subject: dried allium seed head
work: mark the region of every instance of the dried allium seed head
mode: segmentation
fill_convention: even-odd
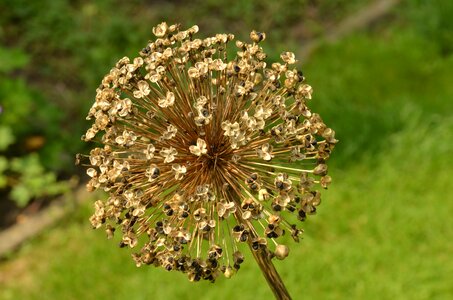
[[[296,241],[301,231],[291,220],[305,220],[307,215],[313,214],[320,202],[320,194],[316,189],[327,187],[331,180],[327,173],[326,161],[336,143],[335,132],[326,126],[318,115],[310,111],[306,104],[312,95],[312,88],[306,84],[302,73],[292,66],[297,60],[292,52],[283,52],[281,62],[268,64],[264,61],[266,55],[258,43],[265,39],[265,34],[253,31],[250,36],[253,43],[235,42],[239,49],[234,60],[227,60],[226,45],[233,39],[233,35],[219,34],[212,38],[196,39],[197,25],[185,31],[179,31],[179,26],[162,23],[153,28],[156,40],[150,43],[132,60],[126,57],[120,60],[103,79],[87,118],[94,121],[82,139],[86,141],[94,140],[103,146],[92,150],[89,156],[78,156],[87,167],[89,177],[88,190],[103,189],[111,195],[106,201],[96,200],[94,215],[90,218],[94,228],[104,226],[109,238],[116,232],[122,234],[120,246],[141,247],[133,256],[137,265],[150,264],[187,273],[190,280],[206,279],[214,281],[221,272],[229,279],[239,268],[244,258],[237,245],[247,242],[254,251],[262,250],[279,259],[286,258],[289,248],[276,242],[287,230]]]

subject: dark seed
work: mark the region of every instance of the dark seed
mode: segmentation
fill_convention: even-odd
[[[264,37],[264,35],[260,32],[256,32],[256,33],[258,36],[258,42],[262,41]]]
[[[300,209],[298,213],[299,217],[299,220],[304,221],[306,217],[306,214],[304,210]]]

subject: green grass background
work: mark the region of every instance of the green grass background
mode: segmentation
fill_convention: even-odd
[[[453,194],[453,78],[452,31],[447,19],[453,16],[453,6],[444,1],[404,1],[394,11],[390,18],[377,24],[371,29],[353,34],[333,45],[324,45],[301,65],[308,82],[314,87],[313,110],[319,112],[327,124],[336,130],[340,141],[329,163],[333,183],[325,194],[317,215],[306,220],[304,238],[299,244],[290,243],[291,255],[284,261],[275,262],[294,299],[453,299]],[[0,264],[0,299],[272,299],[272,295],[249,254],[238,275],[229,280],[221,278],[214,284],[203,282],[190,284],[184,275],[150,267],[136,268],[127,250],[119,250],[114,242],[106,240],[103,231],[92,231],[87,220],[92,210],[90,202],[76,209],[73,215],[24,247]],[[297,51],[294,41],[287,42],[279,30],[275,41],[265,46],[275,56],[283,49]],[[224,13],[224,18],[233,18],[242,12],[236,12]],[[207,9],[213,4],[207,1],[202,8]],[[149,30],[153,24],[142,23]]]

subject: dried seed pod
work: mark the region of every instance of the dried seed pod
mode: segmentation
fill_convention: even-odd
[[[289,254],[289,248],[285,245],[283,245],[279,244],[279,246],[278,244],[274,253],[275,257],[281,260],[285,259]]]

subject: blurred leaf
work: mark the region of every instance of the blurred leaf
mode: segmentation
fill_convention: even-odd
[[[4,72],[4,73],[12,71],[19,68],[23,67],[28,64],[29,60],[29,56],[27,55],[19,49],[10,49],[4,48],[0,46],[0,72]]]
[[[31,199],[32,197],[30,190],[24,185],[20,184],[13,187],[10,195],[11,197],[19,207],[23,207],[27,205]]]
[[[11,162],[11,170],[15,171],[16,172],[21,173],[28,177],[36,176],[37,175],[43,172],[43,168],[39,162],[39,158],[36,153],[34,153],[25,157],[19,158],[14,158]]]
[[[0,189],[6,187],[7,183],[7,177],[1,174],[0,175]]]
[[[1,126],[0,124],[0,151],[3,151],[7,149],[9,145],[13,144],[15,140],[11,128],[5,126]],[[1,167],[0,170],[1,172]]]
[[[0,73],[0,98],[3,112],[0,117],[3,126],[9,126],[16,136],[33,129],[27,121],[32,115],[32,109],[34,105],[34,98],[27,84],[22,79],[13,79],[8,77],[4,78]]]
[[[0,174],[4,172],[8,167],[8,161],[6,157],[2,156],[0,156]]]
[[[57,181],[56,175],[51,172],[46,172],[39,160],[39,156],[35,153],[34,153],[27,156],[13,159],[11,163],[11,170],[19,174],[18,183],[12,187],[12,190],[10,196],[15,201],[18,206],[23,206],[27,205],[29,201],[36,197],[51,196],[57,195],[69,191],[69,183],[65,181]]]
[[[0,189],[5,187],[7,184],[7,178],[3,173],[8,167],[8,161],[6,157],[2,156],[0,156]]]
[[[0,97],[2,108],[0,119],[2,126],[9,128],[8,132],[14,137],[14,141],[21,141],[25,138],[27,142],[32,137],[40,136],[46,142],[39,147],[41,160],[47,169],[58,170],[62,170],[67,165],[67,160],[62,160],[62,153],[65,153],[69,142],[64,132],[60,123],[64,116],[59,108],[39,93],[26,81],[19,77],[9,77],[0,73]],[[9,138],[0,139],[0,151],[4,150],[11,142]],[[22,155],[31,149],[22,146],[20,149],[9,149],[17,155]],[[1,138],[4,132],[0,132]]]

